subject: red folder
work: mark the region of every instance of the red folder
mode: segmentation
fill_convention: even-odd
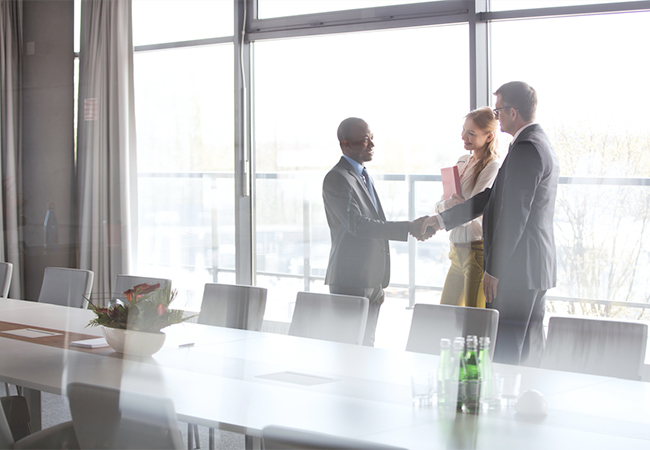
[[[443,186],[443,194],[445,199],[449,199],[453,194],[457,194],[462,196],[461,190],[461,186],[459,173],[457,164],[453,166],[441,169],[441,174]]]

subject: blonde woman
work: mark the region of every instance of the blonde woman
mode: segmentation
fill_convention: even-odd
[[[435,211],[439,213],[456,205],[492,186],[500,166],[497,153],[496,135],[498,124],[493,111],[487,106],[473,111],[466,115],[462,133],[464,148],[471,153],[462,156],[457,163],[460,176],[462,196],[455,194],[447,200],[443,199],[435,205]],[[445,281],[440,304],[480,307],[485,308],[485,298],[482,286],[482,281],[484,268],[482,232],[482,216],[450,231],[450,250],[449,257],[451,265]]]

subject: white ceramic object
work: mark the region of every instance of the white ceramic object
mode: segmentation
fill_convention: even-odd
[[[107,342],[112,349],[119,353],[135,356],[151,356],[161,349],[167,336],[163,332],[153,333],[121,329],[106,327],[102,327],[103,333]]]
[[[547,402],[542,394],[536,390],[529,390],[521,394],[515,405],[515,411],[519,414],[531,416],[542,416],[547,414],[548,410]]]

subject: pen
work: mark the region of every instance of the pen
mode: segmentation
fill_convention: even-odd
[[[195,345],[195,343],[191,342],[190,343],[180,344],[179,347],[190,347]]]

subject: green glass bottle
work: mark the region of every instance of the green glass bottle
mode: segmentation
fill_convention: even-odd
[[[475,336],[468,336],[466,341],[465,364],[465,376],[463,381],[465,386],[465,393],[463,405],[463,411],[472,414],[477,414],[480,410],[480,371],[478,353],[478,338]]]
[[[453,360],[454,368],[453,378],[454,382],[458,384],[456,402],[457,411],[462,411],[462,407],[465,397],[465,385],[464,381],[465,377],[465,360],[464,356],[465,348],[465,340],[461,337],[457,337],[454,341],[453,346],[454,356]]]
[[[489,337],[481,337],[479,340],[479,367],[481,379],[480,396],[482,405],[489,410],[496,410],[499,406],[499,402],[495,385],[494,380],[492,362],[490,354],[490,346],[491,342]]]
[[[451,343],[450,339],[442,338],[440,341],[440,355],[437,376],[438,406],[447,406],[454,401],[454,398],[450,396],[454,390],[450,383],[452,380],[453,368],[451,354]]]

